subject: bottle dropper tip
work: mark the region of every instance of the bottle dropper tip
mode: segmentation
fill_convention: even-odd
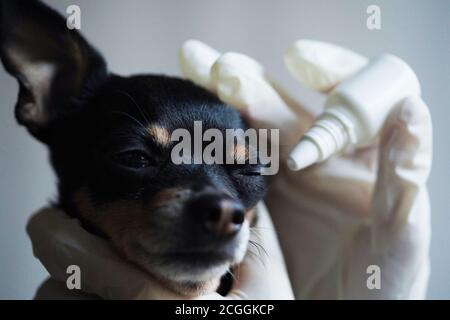
[[[320,152],[317,145],[311,141],[307,139],[302,139],[293,150],[290,155],[287,161],[288,167],[293,171],[298,171],[307,167],[319,161],[320,159]]]

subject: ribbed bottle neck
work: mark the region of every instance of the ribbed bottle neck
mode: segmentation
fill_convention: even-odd
[[[335,115],[330,113],[324,113],[307,132],[304,136],[304,138],[309,139],[316,144],[320,152],[320,161],[325,160],[333,154],[342,150],[351,141],[344,121]]]

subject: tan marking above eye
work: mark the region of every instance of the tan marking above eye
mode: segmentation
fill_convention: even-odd
[[[147,131],[152,137],[156,143],[162,146],[167,146],[170,144],[171,140],[170,134],[168,130],[165,128],[161,126],[157,125],[153,125],[149,127],[148,126]]]
[[[249,158],[249,152],[248,148],[244,145],[240,144],[236,144],[233,151],[234,151],[234,159],[237,161],[247,161]]]

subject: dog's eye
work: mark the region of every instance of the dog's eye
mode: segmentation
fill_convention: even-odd
[[[256,169],[252,170],[242,170],[238,171],[238,174],[246,176],[260,176],[261,174],[261,169]]]
[[[132,150],[134,151],[127,151],[119,153],[114,156],[114,160],[120,164],[124,166],[136,169],[139,169],[148,167],[151,165],[151,161],[147,154],[144,152],[136,150]]]
[[[240,175],[247,176],[260,176],[262,168],[259,166],[250,166],[242,168],[237,168],[237,170],[235,172]]]

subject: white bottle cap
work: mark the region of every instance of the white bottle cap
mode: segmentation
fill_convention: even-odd
[[[294,171],[297,171],[307,167],[319,161],[321,157],[318,146],[312,141],[308,139],[302,139],[301,141],[294,149],[291,153],[287,161],[287,164],[290,169]]]
[[[298,145],[292,151],[287,161],[288,166],[292,171],[297,171],[328,158],[333,154],[343,149],[348,144],[351,139],[348,129],[343,123],[342,119],[336,114],[328,113],[324,113],[318,121],[305,134],[301,139]]]

